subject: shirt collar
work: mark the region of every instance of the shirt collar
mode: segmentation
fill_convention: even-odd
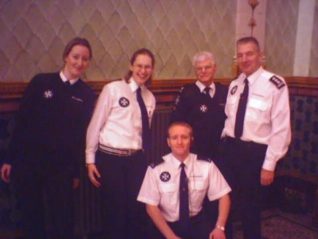
[[[199,89],[202,94],[203,92],[206,87],[203,83],[198,80],[195,82],[195,83]],[[211,88],[210,91],[210,95],[213,97],[215,93],[215,83],[213,82],[208,86]]]
[[[68,81],[69,81],[71,85],[75,84],[79,79],[74,79],[68,80],[66,76],[65,75],[61,69],[60,73],[60,77],[64,83]]]
[[[129,80],[129,83],[128,84],[132,92],[136,92],[139,87],[141,88],[142,91],[145,86],[143,85],[139,86],[135,81],[132,76]]]
[[[243,83],[245,78],[247,78],[250,86],[251,85],[259,78],[259,77],[263,71],[263,67],[261,65],[254,73],[247,77],[246,76],[243,72],[240,77],[240,81]]]
[[[186,169],[189,165],[191,160],[191,154],[190,152],[186,159],[182,162],[179,160],[171,153],[172,164],[175,166],[173,167],[180,168],[181,163],[183,163],[186,165]]]

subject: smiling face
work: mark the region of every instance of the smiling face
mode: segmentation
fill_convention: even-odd
[[[135,81],[138,85],[143,85],[151,78],[153,71],[153,63],[151,57],[145,54],[139,54],[134,61],[130,66],[130,71],[132,72],[132,76]]]
[[[72,79],[78,79],[85,71],[88,68],[90,60],[90,52],[88,48],[82,45],[77,45],[73,46],[70,52],[65,56],[64,60],[65,64],[63,70],[63,71],[67,79],[71,80]]]
[[[244,43],[239,43],[237,46],[237,62],[240,69],[240,70],[248,76],[254,73],[261,65],[262,55],[259,48],[258,47],[255,43],[251,42],[248,42]]]
[[[198,80],[205,85],[208,86],[213,82],[214,76],[216,70],[216,66],[213,61],[209,59],[204,59],[206,60],[197,61],[195,65],[195,72]]]
[[[178,160],[183,161],[186,159],[190,152],[190,148],[192,140],[192,130],[190,126],[185,124],[175,124],[169,127],[168,134],[167,142],[172,152],[172,153]]]

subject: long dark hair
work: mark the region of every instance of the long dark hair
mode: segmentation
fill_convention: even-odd
[[[154,55],[149,49],[145,48],[141,48],[134,52],[130,59],[130,64],[133,65],[136,60],[136,58],[140,55],[146,55],[150,57],[151,58],[152,66],[153,68],[155,64],[155,59]],[[130,69],[124,77],[124,80],[128,83],[132,75],[132,71]],[[146,84],[148,87],[151,83],[152,81],[152,75],[151,75],[149,80],[147,80]]]
[[[76,37],[74,38],[68,42],[64,49],[62,57],[64,62],[64,60],[68,55],[71,51],[74,46],[79,45],[86,47],[89,51],[89,59],[93,58],[92,57],[92,49],[90,44],[87,39],[78,37]]]

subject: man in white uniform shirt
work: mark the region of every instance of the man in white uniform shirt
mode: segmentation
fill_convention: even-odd
[[[262,55],[258,41],[253,37],[246,37],[237,40],[237,62],[241,72],[237,79],[231,82],[228,93],[225,111],[227,117],[222,134],[223,141],[224,161],[226,170],[222,171],[225,175],[233,191],[233,209],[238,208],[238,213],[243,224],[244,239],[261,239],[260,216],[260,195],[261,186],[270,185],[274,179],[276,163],[286,154],[291,140],[290,115],[289,99],[288,88],[283,78],[263,69],[261,65]]]
[[[156,227],[152,235],[148,237],[154,239],[160,238],[179,239],[205,239],[209,238],[218,239],[225,239],[225,226],[230,207],[230,199],[228,194],[231,190],[229,186],[218,169],[212,161],[207,158],[201,158],[195,154],[190,153],[190,146],[193,139],[191,126],[184,122],[174,122],[169,126],[168,133],[167,142],[172,152],[163,157],[162,161],[148,167],[143,183],[138,196],[137,200],[146,204],[146,210]],[[207,194],[210,201],[215,200],[219,200],[219,213],[216,225],[211,225],[203,213],[202,206],[204,199]],[[181,184],[182,166],[184,167],[186,180],[187,191],[187,203],[184,209],[181,205],[181,193],[179,189]],[[182,210],[189,212],[184,216],[189,219],[185,228],[180,214],[184,214]]]

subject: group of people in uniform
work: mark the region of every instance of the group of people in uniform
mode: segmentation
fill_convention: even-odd
[[[193,57],[193,65],[197,81],[182,88],[172,111],[170,124],[167,130],[167,143],[172,152],[159,159],[146,159],[151,145],[150,128],[156,105],[155,97],[147,87],[151,83],[155,64],[154,54],[148,49],[142,48],[133,53],[126,76],[104,86],[96,102],[94,93],[80,78],[87,68],[92,57],[91,46],[85,38],[74,38],[66,46],[63,55],[64,66],[59,72],[35,75],[25,92],[16,121],[16,125],[5,161],[1,168],[1,178],[6,182],[11,181],[15,186],[24,217],[25,239],[74,239],[72,199],[73,190],[79,187],[79,164],[85,161],[89,180],[101,192],[103,230],[102,239],[157,239],[161,238],[176,239],[219,239],[232,238],[232,213],[234,209],[243,225],[244,239],[261,239],[260,214],[260,193],[263,186],[269,185],[274,181],[276,164],[287,151],[291,138],[288,88],[284,79],[262,68],[262,55],[258,41],[253,37],[245,37],[237,40],[237,61],[241,74],[227,87],[215,82],[216,62],[211,52],[200,52]],[[50,218],[50,228],[46,227],[45,218]]]

